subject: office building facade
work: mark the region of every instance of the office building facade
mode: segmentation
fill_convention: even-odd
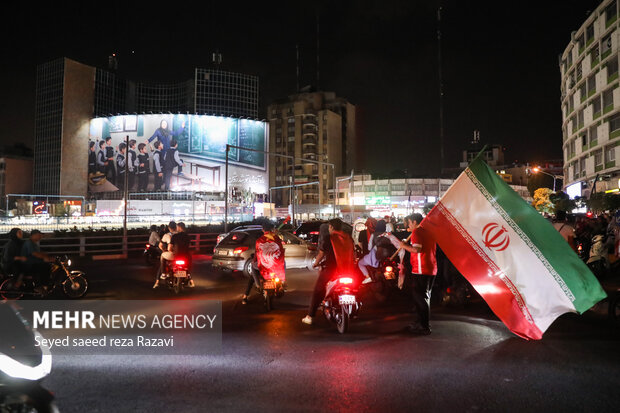
[[[268,107],[270,139],[270,153],[288,156],[271,156],[270,187],[289,186],[294,180],[294,184],[308,184],[297,188],[293,194],[289,189],[272,190],[272,201],[279,205],[288,205],[295,198],[297,204],[326,204],[333,201],[333,196],[329,189],[334,187],[334,177],[345,174],[355,168],[356,135],[355,120],[355,106],[332,92],[311,92],[296,94],[280,101],[275,102]],[[317,161],[333,164],[334,166],[315,163]]]
[[[86,65],[67,58],[60,58],[37,66],[36,86],[34,164],[34,193],[48,195],[86,195],[88,190],[88,164],[85,138],[89,137],[89,124],[92,118],[135,113],[184,113],[256,119],[258,115],[258,80],[256,76],[228,72],[217,69],[195,69],[193,80],[162,83],[137,82],[121,78],[116,72]]]
[[[617,0],[604,0],[589,16],[579,29],[572,33],[570,42],[559,59],[560,70],[562,78],[561,87],[561,106],[563,118],[562,128],[565,187],[579,184],[587,191],[593,188],[595,180],[598,176],[597,191],[618,188],[620,169],[616,160],[620,154],[620,111],[619,64],[620,36]]]

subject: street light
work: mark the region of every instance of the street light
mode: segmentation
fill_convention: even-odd
[[[563,175],[556,175],[543,171],[541,167],[536,166],[531,169],[531,170],[533,173],[537,173],[539,172],[552,177],[553,179],[553,190],[555,193],[556,189],[556,179],[564,179]]]

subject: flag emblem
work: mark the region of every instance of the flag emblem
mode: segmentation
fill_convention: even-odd
[[[497,223],[493,222],[486,225],[483,229],[482,234],[484,238],[484,245],[488,248],[497,252],[503,251],[509,246],[510,242],[508,231],[506,228]]]

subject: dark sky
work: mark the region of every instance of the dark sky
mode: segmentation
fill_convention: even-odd
[[[90,65],[105,67],[109,53],[119,54],[119,72],[134,80],[186,80],[193,77],[193,67],[208,67],[211,52],[218,48],[223,55],[223,69],[259,75],[261,117],[265,117],[268,102],[295,92],[295,45],[299,43],[301,58],[301,85],[316,84],[316,14],[320,14],[320,89],[336,92],[357,106],[360,130],[359,169],[383,173],[406,168],[412,174],[433,176],[439,172],[439,116],[437,44],[437,1],[389,0],[377,1],[253,2],[220,1],[195,3],[171,2],[166,4],[125,2],[47,2],[42,6],[26,3],[4,6],[0,107],[1,143],[24,142],[32,147],[33,135],[35,65],[63,55]],[[599,4],[599,0],[560,0],[515,2],[443,0],[442,37],[446,166],[457,166],[461,150],[467,145],[474,129],[480,129],[482,142],[504,144],[508,160],[531,161],[561,158],[560,77],[557,58],[586,17]]]

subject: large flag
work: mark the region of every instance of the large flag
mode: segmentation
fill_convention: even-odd
[[[607,296],[591,272],[552,225],[514,191],[478,157],[458,178],[424,220],[422,226],[432,233],[442,250],[459,271],[465,276],[494,312],[512,332],[526,339],[541,339],[544,332],[557,317],[566,312],[582,313]]]

